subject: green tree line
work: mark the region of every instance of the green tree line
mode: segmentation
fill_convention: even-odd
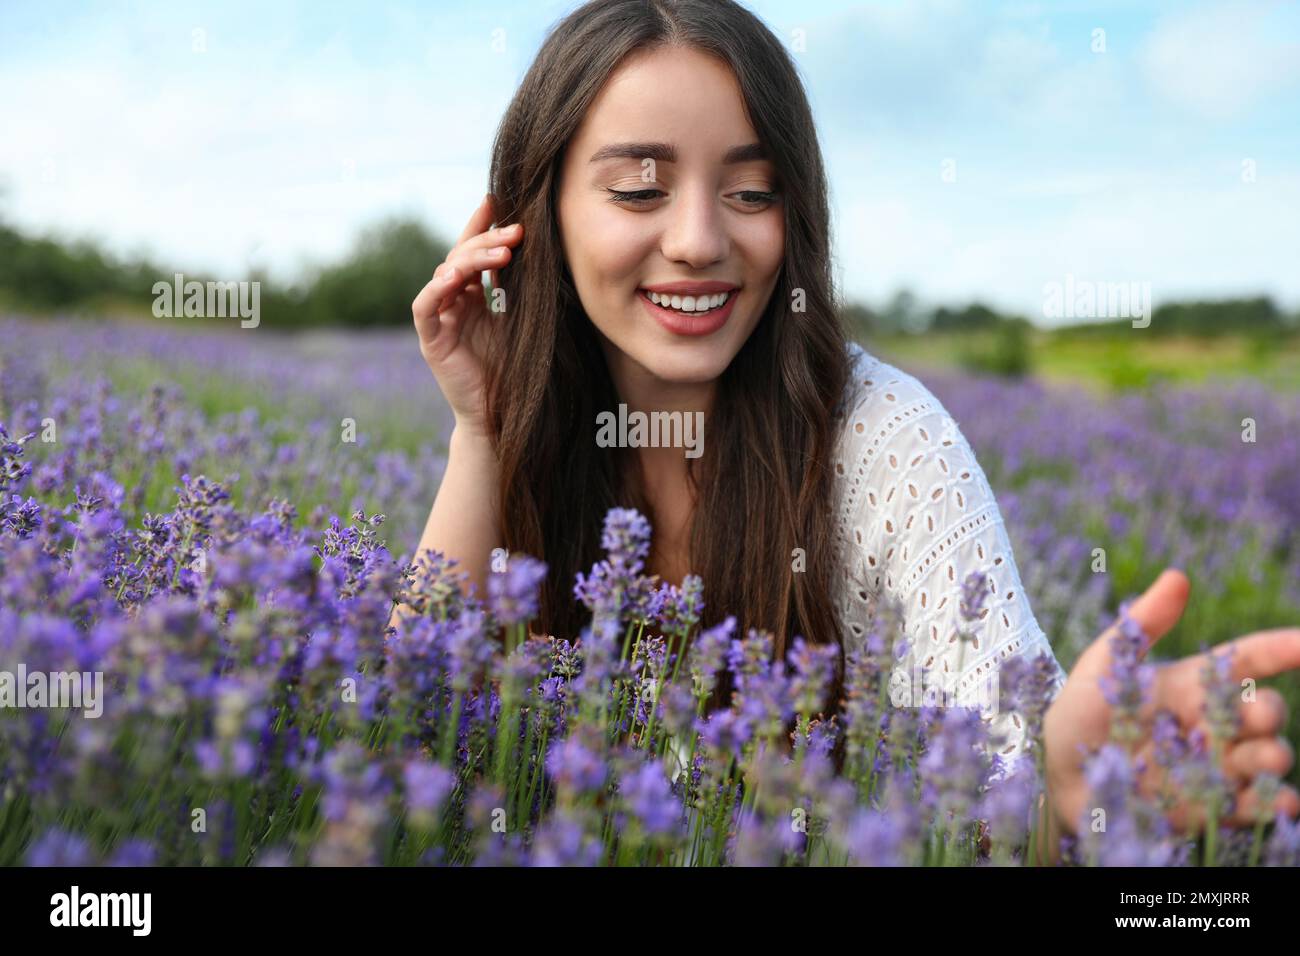
[[[312,269],[300,282],[289,284],[274,281],[261,271],[242,276],[213,276],[139,258],[116,257],[89,241],[63,241],[52,237],[29,237],[6,223],[0,223],[0,298],[8,308],[38,311],[98,311],[106,308],[152,310],[154,282],[171,282],[174,274],[181,271],[187,281],[259,281],[262,324],[275,327],[342,326],[363,327],[396,325],[410,321],[410,302],[450,249],[416,220],[395,217],[364,230],[342,261]]]
[[[209,276],[140,258],[116,257],[91,241],[32,236],[0,221],[0,304],[12,309],[40,311],[98,311],[107,307],[150,310],[154,283],[182,272],[187,280],[258,280],[263,324],[284,328],[322,326],[366,327],[400,325],[410,321],[410,302],[451,248],[416,219],[395,216],[364,230],[341,261],[313,268],[296,283],[278,283],[259,271],[246,276]],[[1011,366],[1034,324],[1022,316],[1004,314],[978,301],[959,307],[922,305],[912,293],[903,290],[879,308],[852,301],[842,305],[848,329],[857,337],[942,333],[992,333]],[[1168,302],[1154,308],[1147,331],[1154,335],[1219,336],[1229,334],[1275,337],[1300,330],[1300,314],[1287,314],[1267,296],[1216,301]],[[1056,327],[1053,336],[1105,337],[1131,325],[1129,318]]]

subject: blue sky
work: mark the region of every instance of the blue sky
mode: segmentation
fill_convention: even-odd
[[[837,275],[847,295],[878,303],[903,286],[930,302],[985,301],[1041,320],[1043,287],[1064,280],[1151,283],[1154,302],[1183,297],[1265,293],[1300,308],[1300,4],[1293,2],[931,3],[753,0],[746,4],[789,44],[801,30],[806,49],[793,52],[808,89],[830,173]],[[113,248],[233,279],[262,266],[283,277],[344,253],[360,228],[390,213],[414,213],[450,240],[483,194],[492,135],[509,98],[548,28],[576,2],[317,3],[10,3],[0,6],[0,87],[12,93],[0,101],[0,211],[27,228],[100,238]],[[1104,30],[1105,52],[1094,51],[1097,29]]]

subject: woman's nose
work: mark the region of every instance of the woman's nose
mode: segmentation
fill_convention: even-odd
[[[670,205],[662,242],[662,252],[668,260],[684,262],[695,268],[703,268],[723,259],[727,255],[729,244],[719,200],[712,190],[702,189],[681,190]]]

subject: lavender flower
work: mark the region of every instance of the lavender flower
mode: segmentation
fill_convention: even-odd
[[[1103,696],[1113,709],[1112,718],[1112,737],[1122,742],[1131,742],[1140,735],[1141,712],[1154,681],[1154,666],[1141,660],[1141,656],[1149,643],[1149,639],[1128,613],[1131,601],[1121,602],[1116,623],[1119,632],[1111,639],[1112,664],[1109,674],[1100,680]]]
[[[609,562],[613,567],[635,575],[641,571],[650,551],[651,528],[649,523],[637,510],[616,508],[610,510],[605,518],[602,536],[602,546],[607,553]]]
[[[932,805],[941,818],[969,812],[975,804],[989,774],[989,756],[980,746],[982,725],[977,710],[954,706],[940,711],[937,732],[928,738],[926,750],[918,764],[922,782],[930,787]]]
[[[885,813],[864,809],[858,811],[848,829],[846,843],[850,861],[855,865],[870,867],[892,867],[905,865],[905,834],[898,822]]]
[[[1293,867],[1300,866],[1300,820],[1290,819],[1283,813],[1279,811],[1276,816],[1273,831],[1264,854],[1264,865],[1272,867]]]
[[[527,622],[537,615],[539,609],[538,590],[546,576],[547,568],[545,564],[525,555],[511,556],[503,573],[490,575],[488,579],[488,599],[493,613],[500,622],[507,625]]]
[[[1233,668],[1232,651],[1230,647],[1225,652],[1214,654],[1207,654],[1202,672],[1202,680],[1206,690],[1205,713],[1206,721],[1213,739],[1224,744],[1236,736],[1240,725],[1239,696],[1240,690],[1233,679]]]
[[[1156,715],[1153,722],[1152,735],[1155,764],[1168,770],[1178,766],[1189,756],[1190,748],[1182,733],[1177,716],[1167,710],[1161,710]]]
[[[1090,857],[1101,866],[1170,866],[1178,862],[1183,851],[1172,837],[1167,823],[1136,791],[1138,769],[1121,746],[1109,742],[1085,763],[1085,776],[1090,796],[1078,825],[1078,831]]]
[[[442,766],[414,759],[407,762],[403,772],[404,786],[407,809],[417,824],[427,828],[434,824],[456,782],[455,775]]]
[[[722,668],[733,639],[737,625],[735,616],[729,616],[719,624],[706,630],[696,637],[689,651],[687,662],[696,696],[703,698],[710,695],[716,685],[716,674]]]
[[[91,849],[87,840],[78,834],[55,828],[51,828],[32,844],[27,857],[27,865],[37,867],[84,867],[92,864],[93,858]]]
[[[447,557],[428,551],[404,567],[388,548],[415,543],[423,485],[447,466],[435,439],[404,450],[397,434],[429,436],[430,411],[406,400],[428,377],[394,337],[301,340],[175,333],[81,319],[33,323],[0,316],[0,623],[0,670],[99,671],[106,677],[101,718],[46,707],[0,722],[0,775],[26,804],[0,848],[0,863],[538,865],[779,863],[907,865],[984,819],[999,862],[1013,859],[1038,792],[1034,762],[986,765],[987,728],[934,708],[888,708],[887,677],[906,653],[901,607],[882,592],[870,625],[848,621],[844,714],[803,722],[787,753],[788,718],[820,711],[836,665],[828,646],[797,640],[775,661],[790,634],[737,633],[736,617],[699,632],[704,583],[691,574],[677,587],[645,574],[652,529],[635,510],[614,510],[603,527],[604,556],[574,588],[594,616],[585,632],[527,641],[507,656],[497,652],[500,626],[517,627],[536,615],[541,563],[515,558],[479,598]],[[1016,491],[1002,503],[1037,615],[1064,661],[1098,633],[1108,578],[1077,579],[1097,529],[1116,537],[1141,529],[1150,560],[1196,563],[1209,608],[1241,579],[1252,594],[1231,599],[1249,615],[1300,602],[1300,556],[1287,554],[1285,532],[1299,521],[1294,441],[1261,444],[1246,467],[1224,457],[1211,410],[1248,404],[1276,436],[1292,434],[1293,404],[1265,391],[1117,399],[1110,409],[1020,386],[953,380],[960,405],[1008,410],[969,425]],[[1170,833],[1161,808],[1136,793],[1137,768],[1102,758],[1087,771],[1107,810],[1105,832],[1083,831],[1079,844],[1088,862],[1180,865],[1190,842]],[[1231,733],[1236,693],[1216,657],[1206,700],[1210,735],[1184,739],[1172,717],[1155,715],[1150,756],[1171,787],[1228,811],[1232,794],[1212,762],[1214,739]],[[1053,686],[1047,660],[1003,663],[1012,703],[1032,751]],[[1143,696],[1141,661],[1124,650],[1106,687],[1121,731]],[[114,364],[145,358],[177,379],[132,392],[114,386]],[[1295,864],[1296,825],[1279,818],[1260,854],[1265,863]],[[987,614],[987,573],[966,577],[957,614],[968,624]],[[371,424],[355,446],[337,442],[339,383],[347,383],[350,413]],[[1253,834],[1218,832],[1218,862],[1246,862]],[[206,835],[186,840],[195,793],[208,794]],[[270,412],[221,411],[248,386]],[[217,382],[221,399],[198,405],[188,382]],[[1070,480],[1023,481],[1044,460]],[[47,417],[59,423],[57,442],[12,438],[44,431]],[[690,683],[669,681],[681,652]],[[395,602],[415,611],[387,628]],[[843,772],[831,757],[845,736]],[[797,807],[808,829],[790,826]]]
[[[827,695],[839,655],[838,646],[831,644],[817,645],[809,644],[801,636],[795,638],[791,653],[794,672],[790,687],[790,693],[794,702],[794,708],[797,713],[810,716],[819,712]]]
[[[1026,842],[1031,818],[1031,809],[1035,807],[1038,795],[1041,791],[1038,780],[1027,762],[1018,760],[1012,773],[996,776],[994,781],[980,797],[979,817],[987,822],[989,838],[996,850],[1021,846]]]
[[[729,755],[739,753],[752,734],[752,726],[747,719],[731,710],[718,710],[696,725],[703,743],[717,753]]]
[[[647,835],[654,836],[682,833],[683,828],[682,809],[678,798],[672,793],[664,767],[657,760],[644,763],[622,779],[619,785],[619,794],[624,806],[633,816]]]
[[[597,751],[576,736],[552,744],[546,757],[546,772],[554,779],[557,787],[562,793],[572,797],[602,792],[609,775],[608,767]]]
[[[967,575],[963,582],[963,592],[959,608],[961,619],[971,624],[981,619],[984,601],[989,591],[989,578],[983,571],[975,571]]]
[[[18,460],[24,455],[24,445],[36,436],[34,432],[13,439],[0,421],[0,492],[18,488],[31,473],[32,463]]]
[[[804,837],[787,819],[761,819],[747,814],[740,817],[730,848],[730,853],[733,865],[743,867],[769,867],[781,864],[788,854],[796,853],[803,847]]]
[[[666,596],[662,589],[642,573],[649,554],[651,530],[648,521],[634,509],[614,508],[606,514],[602,536],[602,545],[607,553],[606,559],[593,566],[588,575],[578,574],[574,589],[574,596],[593,612],[593,621],[598,623],[604,620],[622,621],[626,614],[636,621],[647,624],[655,620],[663,606]]]
[[[684,578],[680,588],[666,583],[660,590],[660,601],[656,615],[664,633],[685,639],[699,622],[701,613],[704,607],[703,594],[704,582],[699,576],[687,574]]]
[[[534,839],[530,864],[537,867],[593,867],[600,864],[602,852],[601,844],[581,819],[575,818],[563,812],[557,812],[549,817],[539,829]]]
[[[486,631],[485,615],[480,611],[470,611],[461,615],[448,637],[447,646],[449,661],[449,674],[452,685],[457,691],[463,693],[483,675],[492,657],[492,647]]]
[[[149,867],[154,866],[157,858],[157,848],[152,842],[142,839],[135,838],[125,841],[115,849],[107,864],[111,867]]]

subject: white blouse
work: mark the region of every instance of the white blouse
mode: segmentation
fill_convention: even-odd
[[[891,673],[890,698],[919,705],[936,699],[979,707],[1009,744],[998,751],[1009,761],[1023,750],[1023,724],[1017,714],[993,707],[998,665],[1016,655],[1050,654],[1058,672],[1051,694],[1059,692],[1066,676],[1031,611],[994,494],[969,444],[944,406],[919,380],[850,343],[851,377],[834,463],[836,536],[838,544],[835,602],[846,652],[862,648],[881,593],[895,598],[901,605],[908,650]],[[980,618],[968,625],[960,616],[964,578],[973,571],[983,571],[990,579]],[[957,634],[964,629],[972,639],[964,643]]]

